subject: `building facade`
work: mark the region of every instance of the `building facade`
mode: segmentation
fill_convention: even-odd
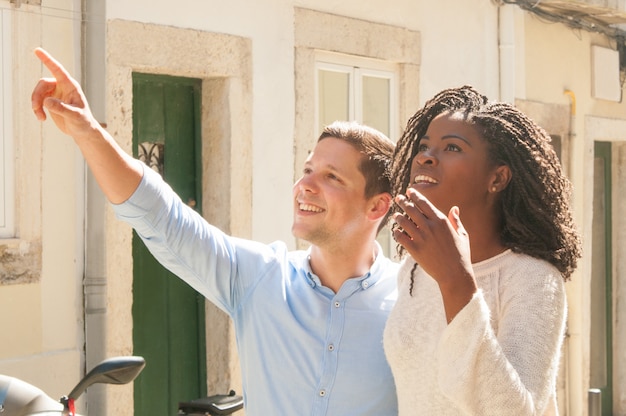
[[[187,117],[194,128],[189,134],[196,183],[187,199],[211,222],[233,235],[268,242],[281,239],[294,248],[303,245],[291,236],[291,187],[323,124],[338,118],[355,119],[375,126],[397,140],[410,116],[429,98],[444,88],[470,83],[491,98],[514,103],[550,132],[574,188],[573,205],[584,242],[584,255],[567,289],[569,307],[568,326],[558,387],[560,415],[587,415],[590,388],[602,391],[603,414],[626,415],[626,339],[622,327],[626,311],[620,302],[626,257],[626,205],[620,197],[626,184],[626,106],[622,100],[626,61],[626,6],[623,1],[433,1],[277,0],[219,2],[134,0],[0,0],[2,32],[0,174],[0,373],[23,378],[56,397],[67,393],[85,371],[104,358],[140,352],[163,340],[183,338],[198,355],[196,377],[203,393],[241,388],[231,323],[218,309],[199,300],[193,340],[150,321],[149,306],[139,302],[154,288],[141,286],[143,276],[137,265],[146,260],[135,244],[131,229],[115,219],[73,143],[50,124],[35,121],[29,97],[38,78],[49,75],[32,53],[35,47],[47,48],[82,83],[95,115],[127,151],[148,158],[161,155],[180,143],[157,114],[174,93],[191,109],[170,116]],[[131,414],[140,395],[151,385],[91,388],[80,404],[91,414]],[[164,287],[168,305],[175,311],[195,295],[178,288]],[[162,360],[177,368],[175,353]],[[392,251],[390,240],[380,239]]]

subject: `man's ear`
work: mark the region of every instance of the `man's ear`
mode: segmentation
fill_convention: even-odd
[[[489,185],[489,191],[493,193],[500,192],[504,190],[508,185],[512,177],[512,173],[508,165],[499,165],[495,170],[492,176],[492,179]]]
[[[391,206],[392,202],[392,198],[391,194],[386,192],[375,195],[371,199],[372,203],[371,204],[368,217],[373,221],[376,221],[380,219],[383,219],[388,212]]]

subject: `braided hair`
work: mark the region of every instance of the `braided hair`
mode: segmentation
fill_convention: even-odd
[[[499,210],[502,217],[500,235],[502,244],[513,251],[547,261],[560,271],[565,281],[569,280],[581,255],[581,244],[580,237],[574,225],[570,206],[571,184],[562,171],[560,162],[550,143],[551,139],[545,131],[521,111],[508,103],[492,102],[469,85],[440,91],[409,119],[406,129],[397,144],[392,165],[392,195],[404,194],[409,186],[411,163],[418,150],[419,140],[425,135],[431,121],[442,112],[462,112],[468,121],[476,127],[487,144],[490,161],[496,164],[509,166],[513,176],[508,185],[501,193]],[[400,257],[406,255],[406,250],[398,243],[397,250]],[[398,205],[394,203],[393,212],[403,213]],[[396,229],[398,224],[393,224],[392,228]]]

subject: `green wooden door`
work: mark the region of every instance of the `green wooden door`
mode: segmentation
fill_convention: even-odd
[[[170,416],[175,415],[179,401],[194,399],[206,395],[206,373],[204,315],[204,298],[195,291],[156,262],[137,235],[133,235],[133,336],[134,354],[143,356],[146,360],[146,367],[134,385],[135,415]],[[182,199],[200,211],[200,176],[199,127],[200,80],[142,74],[133,74],[133,153],[159,172]]]
[[[594,188],[592,242],[592,272],[590,288],[591,305],[590,348],[590,387],[601,391],[602,415],[609,416],[613,414],[613,324],[612,312],[613,308],[612,273],[612,210],[612,188],[611,142],[595,142],[594,151]]]

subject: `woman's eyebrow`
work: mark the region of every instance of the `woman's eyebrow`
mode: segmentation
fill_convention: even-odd
[[[461,140],[471,146],[471,142],[463,136],[459,134],[454,133],[450,133],[443,136],[442,135],[442,140],[451,139],[457,139]],[[427,135],[423,135],[418,141],[419,142],[423,140],[428,140],[431,138]]]

